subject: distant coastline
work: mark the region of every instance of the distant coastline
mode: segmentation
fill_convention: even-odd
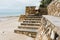
[[[4,18],[15,17],[19,17],[19,15],[17,16],[1,16],[0,18]]]
[[[21,15],[14,15],[8,16],[10,15],[4,16],[1,15],[0,18],[11,17],[19,17]]]
[[[12,19],[19,17],[20,16],[7,16],[3,17],[0,17],[0,22]]]
[[[0,12],[0,17],[4,17],[15,16],[19,16],[24,13],[18,12]]]

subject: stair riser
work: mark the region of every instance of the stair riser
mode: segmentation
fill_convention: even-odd
[[[40,26],[42,25],[36,24],[20,24],[23,26]]]
[[[15,30],[14,32],[19,34],[23,34],[33,38],[36,38],[37,33],[35,32],[29,32],[25,31],[27,32],[23,31]]]
[[[39,28],[35,28],[27,27],[17,27],[20,29],[37,29]]]
[[[42,23],[39,21],[23,21],[23,23]]]

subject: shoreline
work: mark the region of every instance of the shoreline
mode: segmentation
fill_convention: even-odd
[[[18,16],[7,16],[5,17],[0,17],[0,22],[3,21],[14,19],[20,17]]]
[[[1,16],[0,18],[4,18],[15,17],[20,17],[18,16]]]

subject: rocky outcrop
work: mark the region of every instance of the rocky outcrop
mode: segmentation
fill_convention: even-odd
[[[48,13],[49,15],[58,16],[60,17],[60,0],[55,0],[51,2],[47,8],[48,9]]]

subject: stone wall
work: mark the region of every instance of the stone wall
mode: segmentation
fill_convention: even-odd
[[[47,8],[48,9],[48,13],[49,15],[58,16],[60,17],[60,1],[59,0],[55,0],[51,2]]]
[[[18,22],[19,20],[19,22],[22,21],[26,18],[26,15],[20,15]]]
[[[35,10],[36,6],[26,6],[25,15],[28,15],[35,14],[36,11]]]

